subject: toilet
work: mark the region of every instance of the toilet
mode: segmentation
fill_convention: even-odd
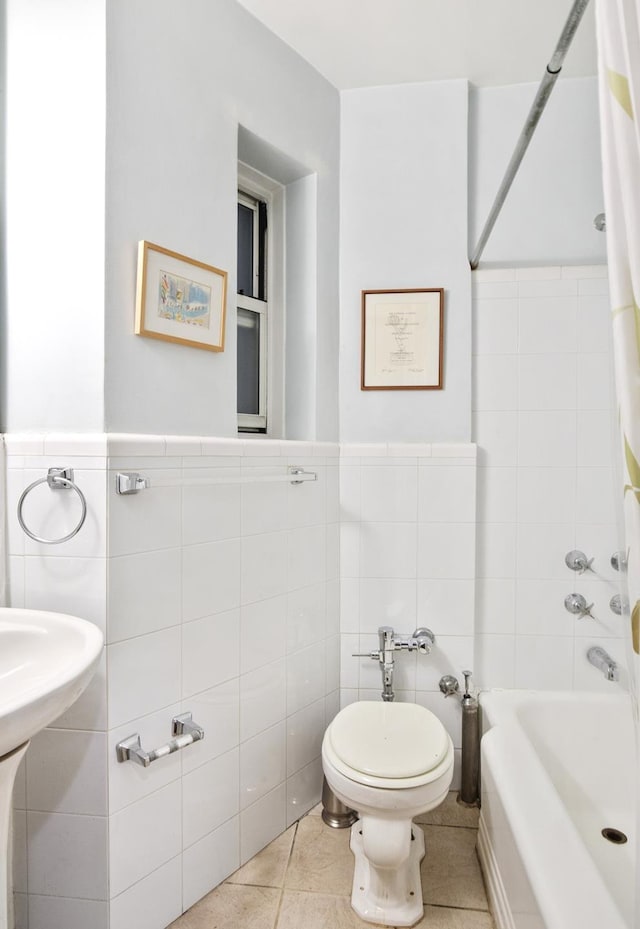
[[[411,821],[414,817],[436,807],[445,799],[453,777],[454,752],[451,738],[435,715],[419,704],[363,701],[349,705],[339,712],[326,730],[322,747],[322,763],[327,782],[339,800],[359,813],[359,820],[351,828],[350,846],[355,858],[351,905],[363,920],[394,926],[412,926],[424,916],[419,864],[425,853],[423,830]]]

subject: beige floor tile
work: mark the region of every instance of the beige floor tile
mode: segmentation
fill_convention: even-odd
[[[322,803],[318,803],[318,804],[308,811],[309,812],[305,815],[316,815],[320,816],[322,814],[323,808]]]
[[[358,917],[351,907],[349,897],[329,895],[328,894],[285,891],[283,897],[276,929],[335,929],[373,929],[377,924],[365,922]]]
[[[424,918],[413,929],[494,929],[494,923],[489,913],[478,911],[435,906],[426,906]]]
[[[237,871],[226,880],[230,883],[282,888],[297,825],[293,825],[284,833],[273,841]]]
[[[243,886],[224,883],[205,897],[171,925],[168,929],[239,929],[244,926],[253,929],[274,929],[281,892],[274,888]]]
[[[457,801],[458,791],[450,791],[445,800],[440,806],[433,810],[416,817],[416,823],[426,824],[477,828],[479,819],[479,809],[462,806]]]
[[[350,896],[353,876],[354,859],[349,847],[350,830],[346,829],[340,830],[327,827],[319,816],[307,816],[299,822],[289,866],[285,879],[286,889]]]
[[[488,906],[483,880],[475,848],[477,833],[475,829],[427,825],[422,827],[425,833],[426,853],[421,866],[423,897],[425,904],[486,910]]]

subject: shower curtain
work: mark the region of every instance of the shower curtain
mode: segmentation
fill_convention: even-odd
[[[636,855],[634,928],[640,929],[640,912],[638,888],[640,884],[640,708],[639,704],[640,638],[640,30],[640,0],[597,0],[596,9],[601,130],[607,242],[613,333],[613,347],[622,463],[620,495],[623,501],[625,550],[627,555],[626,590],[621,594],[629,599],[627,648],[632,706],[635,718],[636,752]]]

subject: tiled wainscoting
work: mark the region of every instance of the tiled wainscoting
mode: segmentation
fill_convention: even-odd
[[[379,699],[382,686],[379,664],[371,659],[352,657],[353,653],[368,652],[378,647],[377,628],[389,624],[398,633],[411,634],[417,626],[426,626],[434,632],[437,642],[429,656],[397,652],[395,683],[397,699],[419,703],[438,714],[450,732],[459,762],[460,736],[460,702],[444,698],[437,685],[442,674],[453,674],[462,681],[461,669],[473,668],[475,595],[476,446],[471,444],[373,445],[342,445],[340,474],[341,490],[341,704],[361,699]]]
[[[617,453],[612,422],[611,326],[605,266],[532,268],[479,271],[474,273],[474,436],[478,445],[477,673],[483,686],[565,689],[611,690],[611,683],[586,661],[586,651],[591,644],[603,645],[620,664],[624,664],[623,619],[610,611],[609,600],[619,589],[609,558],[617,549],[612,458]],[[594,618],[577,619],[563,608],[566,594],[580,592],[593,607]],[[566,568],[565,555],[576,548],[593,560],[592,570],[581,576]]]
[[[33,740],[16,789],[15,880],[18,929],[161,929],[318,802],[321,783],[320,745],[325,726],[339,705],[339,513],[338,446],[323,444],[110,435],[94,437],[6,436],[11,604],[78,614],[98,624],[106,636],[105,661],[87,692],[60,720]],[[23,489],[51,466],[71,466],[88,503],[87,523],[73,540],[55,547],[29,541],[16,523],[16,502]],[[115,744],[136,731],[147,749],[168,741],[172,716],[187,711],[205,728],[206,739],[147,768],[116,763]],[[64,534],[75,524],[80,509],[74,492],[51,491],[45,484],[33,489],[25,502],[24,517],[31,530],[51,538]],[[114,489],[117,470],[136,471],[151,479],[151,487],[134,496],[118,496]],[[292,464],[317,473],[319,480],[298,485],[268,479],[284,475]]]

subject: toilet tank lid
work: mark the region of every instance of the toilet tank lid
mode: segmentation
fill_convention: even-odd
[[[355,770],[374,776],[392,778],[414,777],[430,771],[440,763],[447,752],[449,743],[446,731],[440,720],[431,712],[418,704],[362,701],[349,705],[339,712],[331,724],[328,731],[333,750],[344,763]]]

